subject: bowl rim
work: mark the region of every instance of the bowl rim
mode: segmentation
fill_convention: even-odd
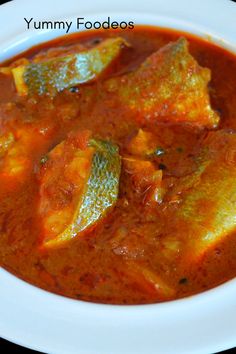
[[[97,353],[96,349],[100,349],[104,353],[147,353],[182,352],[207,353],[227,349],[236,345],[236,305],[234,300],[236,293],[236,278],[217,287],[194,296],[159,304],[135,305],[112,305],[88,303],[78,300],[71,299],[42,290],[21,280],[3,269],[0,269],[0,289],[1,293],[0,310],[1,315],[0,324],[0,336],[22,345],[38,350],[55,353],[69,353]],[[236,53],[236,31],[233,21],[236,17],[236,5],[227,0],[205,0],[199,7],[199,1],[193,0],[181,0],[177,2],[173,0],[152,0],[147,4],[140,0],[133,0],[129,2],[122,0],[112,5],[108,0],[103,0],[95,4],[90,0],[85,1],[67,0],[66,4],[62,0],[58,0],[56,10],[53,0],[42,0],[38,4],[25,0],[15,0],[0,6],[0,24],[8,27],[7,19],[11,18],[12,24],[7,35],[0,33],[0,46],[2,50],[0,58],[4,59],[30,47],[34,44],[57,37],[62,34],[58,31],[51,32],[47,31],[26,31],[22,23],[22,17],[33,15],[38,18],[44,16],[44,8],[47,8],[47,19],[53,18],[59,19],[63,9],[63,17],[68,19],[76,17],[78,9],[89,19],[104,19],[108,16],[127,19],[130,17],[140,24],[157,24],[161,27],[175,28],[196,34],[206,39],[214,42]],[[83,325],[88,332],[92,329],[94,334],[99,334],[100,339],[88,344],[85,340],[91,340],[91,336],[86,335]],[[76,325],[82,333],[80,337],[81,347],[75,349],[78,338],[72,327]],[[184,344],[180,343],[187,334],[191,337],[195,332],[196,338]],[[135,342],[127,343],[127,334],[140,336]],[[115,336],[117,327],[113,322],[118,320],[119,326],[125,326],[118,334],[119,342]],[[53,329],[59,319],[66,333],[61,333],[61,328]],[[37,326],[38,332],[32,328],[35,316],[37,317]],[[153,344],[158,342],[158,351],[153,351]],[[223,18],[224,26],[219,28],[218,23]],[[160,333],[152,332],[153,326],[157,327]],[[209,338],[204,338],[204,332],[207,328]],[[172,343],[168,343],[169,334],[172,336]],[[118,344],[122,339],[126,339],[126,343]],[[226,301],[222,309],[222,297]],[[144,351],[143,340],[145,344],[148,351]],[[43,326],[47,322],[47,332]],[[143,324],[135,322],[141,319]],[[212,12],[212,19],[207,15]],[[114,350],[114,343],[119,346]]]

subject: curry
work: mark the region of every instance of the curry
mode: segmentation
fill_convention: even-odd
[[[203,292],[236,276],[236,94],[236,56],[207,41],[185,33],[145,26],[137,26],[132,30],[94,30],[65,36],[33,48],[2,64],[0,71],[0,265],[25,281],[49,291],[80,300],[116,304],[143,304],[172,300]]]

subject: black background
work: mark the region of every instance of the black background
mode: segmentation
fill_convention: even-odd
[[[24,354],[22,353],[29,354],[35,354],[39,353],[38,351],[34,351],[14,344],[10,342],[0,338],[0,350],[2,354],[8,353],[15,354]],[[231,354],[235,353],[235,350],[236,348],[222,352],[221,353],[227,354]],[[1,1],[1,3],[5,3],[10,1]],[[235,2],[236,2],[236,0],[231,0]],[[208,353],[211,354],[215,354],[213,353]],[[236,24],[236,20],[235,18],[235,22]],[[226,0],[221,0],[224,1]]]

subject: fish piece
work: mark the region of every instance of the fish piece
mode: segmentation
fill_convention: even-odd
[[[56,146],[48,155],[45,163],[42,168],[40,182],[40,200],[39,213],[42,219],[43,227],[43,246],[48,247],[54,247],[59,246],[70,240],[79,234],[89,231],[97,225],[97,223],[103,219],[115,204],[118,196],[120,169],[121,164],[118,147],[109,142],[91,138],[89,133],[85,131],[68,137],[69,138]]]
[[[23,127],[25,128],[20,128],[12,132],[7,133],[0,138],[0,176],[2,186],[3,184],[3,178],[6,178],[9,182],[9,180],[22,183],[30,172],[32,168],[33,163],[32,159],[32,155],[35,155],[34,150],[37,150],[37,147],[45,143],[45,137],[36,129],[29,128]]]
[[[142,291],[156,297],[157,296],[163,301],[172,298],[175,294],[175,290],[170,286],[167,283],[159,274],[157,274],[149,267],[142,265],[137,262],[125,260],[125,275],[134,281]]]
[[[92,49],[75,54],[72,54],[65,57],[59,57],[38,63],[31,63],[27,65],[22,65],[12,69],[14,79],[17,90],[20,95],[35,94],[40,95],[47,94],[52,96],[65,89],[81,84],[93,81],[99,77],[119,55],[123,47],[127,44],[124,39],[118,37],[104,40],[104,41]]]
[[[157,146],[158,142],[156,141],[156,137],[150,132],[144,131],[144,130],[140,128],[135,136],[132,138],[127,146],[127,149],[129,153],[135,156],[147,157],[147,156],[151,155],[157,150]]]
[[[9,67],[0,67],[0,74],[7,75],[11,75],[11,68]]]
[[[211,78],[211,71],[207,68],[202,68],[190,54],[188,50],[188,43],[185,38],[181,38],[175,42],[172,42],[163,47],[146,59],[142,65],[135,71],[120,78],[112,78],[107,83],[107,90],[113,92],[118,95],[122,104],[127,106],[134,114],[135,119],[142,123],[153,121],[186,122],[199,126],[213,128],[217,126],[219,121],[219,116],[211,107],[208,89],[208,84]]]
[[[0,137],[0,158],[4,156],[7,152],[14,142],[15,140],[14,135],[10,132],[1,136]]]
[[[155,165],[151,162],[146,160],[141,160],[136,158],[130,157],[123,157],[122,161],[125,172],[130,176],[135,192],[141,194],[143,197],[143,202],[145,205],[149,205],[157,203],[161,203],[164,195],[164,190],[162,186],[162,180],[163,174],[162,170],[156,169]]]
[[[236,134],[222,130],[217,132],[211,132],[204,142],[202,150],[198,160],[198,168],[195,173],[182,180],[176,190],[180,196],[180,203],[177,213],[177,225],[181,225],[181,230],[185,230],[180,237],[184,247],[184,253],[186,257],[193,261],[197,261],[206,251],[215,246],[236,229]]]

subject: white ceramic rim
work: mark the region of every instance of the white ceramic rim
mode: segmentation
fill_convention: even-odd
[[[0,268],[0,336],[16,343],[48,353],[107,354],[133,353],[137,354],[168,353],[212,353],[236,346],[236,280],[230,281],[216,288],[198,295],[162,304],[131,306],[119,306],[95,304],[70,299],[41,290],[17,278]],[[178,29],[197,34],[205,39],[214,41],[236,53],[236,5],[228,0],[151,0],[147,2],[139,0],[120,0],[114,3],[108,0],[94,1],[69,0],[65,1],[42,0],[39,2],[27,0],[16,0],[0,7],[0,35],[1,61],[36,44],[63,34],[59,31],[26,31],[22,17],[31,17],[42,20],[55,20],[85,17],[89,20],[102,20],[109,16],[114,19],[123,20],[134,20],[136,24],[149,24]]]

